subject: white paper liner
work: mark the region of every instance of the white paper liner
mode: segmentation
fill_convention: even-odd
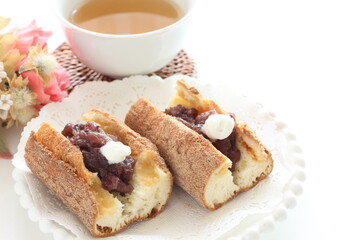
[[[25,144],[31,131],[38,129],[41,123],[48,122],[60,132],[66,123],[79,122],[82,114],[94,107],[110,113],[122,120],[130,106],[140,97],[145,97],[159,108],[163,110],[174,92],[175,80],[185,78],[191,84],[198,88],[203,95],[214,100],[225,109],[235,113],[238,120],[247,122],[257,133],[260,138],[273,154],[274,162],[274,168],[271,174],[251,190],[241,193],[234,199],[216,211],[209,211],[204,209],[191,197],[178,187],[174,187],[173,193],[167,206],[163,212],[155,218],[137,223],[133,223],[120,233],[106,239],[142,239],[160,240],[167,239],[189,240],[196,239],[222,239],[234,234],[238,235],[245,232],[250,227],[254,225],[252,219],[261,219],[276,210],[280,204],[284,204],[284,199],[294,178],[302,178],[302,172],[296,176],[298,165],[288,159],[299,153],[292,150],[288,140],[271,113],[264,110],[261,105],[237,94],[234,90],[228,87],[205,84],[199,80],[179,75],[164,80],[156,76],[136,76],[111,82],[89,82],[77,87],[67,99],[60,103],[52,103],[45,106],[41,111],[39,116],[31,121],[24,129],[18,149],[18,153],[14,157],[13,163],[17,170],[15,179],[24,189],[17,191],[26,202],[22,204],[31,211],[38,213],[34,218],[42,223],[46,222],[52,232],[56,232],[55,237],[60,235],[64,239],[94,239],[76,216],[41,183],[28,169],[23,158]],[[59,229],[65,229],[62,231],[55,231]]]

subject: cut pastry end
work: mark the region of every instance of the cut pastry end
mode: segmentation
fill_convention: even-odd
[[[150,141],[136,133],[129,128],[123,123],[119,121],[111,115],[95,109],[93,109],[86,113],[82,117],[84,121],[92,121],[97,122],[106,133],[114,135],[123,143],[130,146],[132,150],[132,156],[136,161],[134,170],[134,174],[130,183],[134,188],[132,192],[123,196],[119,194],[113,194],[118,203],[114,203],[114,208],[118,209],[121,205],[121,211],[117,210],[115,213],[120,215],[121,222],[117,221],[117,228],[121,229],[123,225],[125,226],[132,221],[153,217],[162,211],[171,194],[173,181],[172,176],[166,167],[164,161],[159,155],[155,146]],[[108,216],[104,216],[100,219],[98,226],[103,229],[102,223],[106,223]]]
[[[213,210],[218,208],[227,201],[231,199],[238,191],[238,186],[234,182],[234,178],[232,172],[229,170],[231,166],[231,161],[227,160],[212,173],[205,188],[204,195],[204,201],[203,205],[209,210]]]
[[[230,170],[232,163],[229,159],[219,166],[211,175],[205,187],[203,201],[203,205],[207,208],[211,210],[218,208],[238,194],[239,192],[247,190],[253,187],[260,181],[271,173],[273,166],[273,160],[270,152],[259,139],[253,130],[248,127],[246,123],[237,121],[235,126],[236,134],[236,145],[241,154],[241,159],[237,162],[233,171]],[[178,105],[182,105],[188,109],[193,108],[197,109],[199,113],[205,112],[210,110],[214,110],[219,114],[226,114],[230,113],[221,108],[212,100],[204,98],[197,89],[191,86],[185,80],[181,80],[176,82],[176,92],[174,96],[170,101],[168,106],[173,107]]]
[[[146,218],[153,217],[160,212],[161,212],[168,199],[171,192],[172,184],[172,178],[154,165],[152,153],[146,152],[144,151],[137,159],[133,178],[130,182],[134,188],[132,192],[123,196],[116,193],[111,194],[100,187],[101,185],[94,184],[99,187],[92,188],[92,189],[99,204],[99,213],[96,222],[96,226],[97,234],[102,234],[107,231],[112,231],[117,232],[134,220],[141,220]],[[100,180],[95,182],[100,184]],[[97,197],[101,195],[101,199]]]
[[[211,210],[217,209],[237,195],[238,193],[249,189],[253,187],[264,178],[271,173],[273,165],[271,155],[264,155],[260,157],[255,155],[248,147],[245,142],[242,146],[238,146],[241,152],[241,160],[237,162],[234,171],[230,170],[232,163],[230,160],[227,161],[212,173],[205,188],[204,195],[204,206]]]
[[[160,169],[153,166],[153,161],[148,152],[143,152],[137,160],[134,173],[133,178],[130,182],[134,188],[132,192],[123,196],[116,193],[110,193],[102,188],[99,178],[96,176],[97,179],[91,188],[94,193],[99,209],[95,225],[96,229],[96,235],[102,235],[107,232],[117,232],[134,220],[141,220],[149,217],[153,217],[161,211],[166,203],[170,194],[172,186],[172,181],[171,177]]]

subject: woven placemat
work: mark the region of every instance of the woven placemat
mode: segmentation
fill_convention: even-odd
[[[70,46],[66,43],[62,43],[53,53],[53,54],[59,63],[69,72],[70,76],[70,85],[67,91],[71,92],[76,86],[89,81],[99,80],[106,81],[111,81],[114,79],[99,73],[89,68],[78,59],[73,53]],[[163,78],[171,76],[175,74],[180,74],[187,75],[191,77],[196,77],[197,75],[194,61],[190,58],[184,50],[181,50],[175,58],[169,63],[164,67],[158,71],[153,73]]]

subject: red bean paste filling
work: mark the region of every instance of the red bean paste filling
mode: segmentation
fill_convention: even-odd
[[[85,166],[89,171],[98,173],[103,188],[109,191],[117,191],[123,195],[132,192],[133,188],[129,182],[131,179],[134,172],[135,161],[131,156],[127,156],[124,161],[114,164],[109,164],[106,158],[101,154],[100,149],[103,146],[109,141],[115,141],[117,140],[115,136],[109,135],[104,132],[96,122],[88,122],[84,124],[68,124],[63,128],[62,134],[69,139],[71,143],[79,148],[83,155]]]
[[[184,124],[198,133],[202,135],[206,138],[209,139],[207,135],[202,132],[202,128],[205,122],[210,115],[216,114],[216,110],[212,110],[199,114],[197,109],[193,108],[188,109],[181,105],[177,105],[177,106],[165,109],[165,113],[174,117]],[[241,155],[239,150],[236,146],[236,133],[234,128],[231,134],[226,138],[222,140],[216,140],[212,143],[215,147],[232,161],[232,166],[229,170],[233,171],[235,170],[235,166],[238,161],[240,161]],[[230,116],[235,120],[235,115],[230,112]]]

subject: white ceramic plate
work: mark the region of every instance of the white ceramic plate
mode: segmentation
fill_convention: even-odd
[[[79,122],[82,114],[92,108],[97,108],[111,113],[123,121],[125,115],[131,104],[141,97],[147,98],[159,108],[163,110],[173,94],[175,81],[181,78],[186,78],[189,83],[197,87],[204,96],[214,100],[225,109],[235,113],[238,120],[247,122],[257,133],[260,138],[271,151],[274,159],[274,169],[270,176],[261,182],[251,190],[241,193],[234,199],[216,211],[205,210],[187,194],[176,186],[170,200],[164,212],[155,218],[150,220],[132,224],[125,230],[107,239],[180,239],[228,239],[257,239],[260,233],[272,228],[275,221],[286,218],[287,209],[296,206],[296,196],[302,192],[302,182],[305,178],[303,167],[304,163],[300,155],[302,150],[296,145],[294,136],[286,132],[285,124],[275,120],[274,114],[264,109],[259,103],[252,101],[246,97],[238,95],[229,87],[205,84],[199,80],[178,75],[164,80],[156,76],[136,76],[111,82],[88,82],[75,89],[69,97],[60,103],[52,103],[45,106],[41,111],[38,117],[32,120],[24,129],[17,152],[13,161],[15,168],[13,175],[16,182],[15,190],[19,194],[22,206],[28,210],[31,219],[39,222],[40,229],[45,232],[52,232],[55,239],[92,239],[88,232],[75,216],[36,178],[30,172],[26,166],[23,156],[25,143],[32,130],[37,130],[42,122],[47,122],[60,131],[67,122]]]

